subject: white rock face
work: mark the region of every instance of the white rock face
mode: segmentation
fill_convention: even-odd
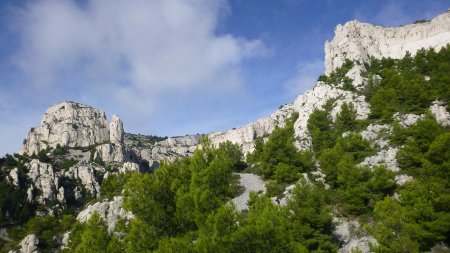
[[[425,115],[405,114],[395,113],[393,116],[393,118],[397,121],[404,127],[409,127],[415,124],[416,124],[417,121],[422,119],[426,116]]]
[[[29,171],[27,174],[27,176],[33,184],[36,189],[40,190],[41,194],[37,196],[36,201],[41,204],[45,204],[46,202],[54,200],[56,197],[56,191],[59,187],[59,177],[55,174],[53,166],[51,164],[43,163],[36,159],[33,159],[28,166]]]
[[[96,151],[94,155],[94,160],[99,159],[106,162],[122,162],[126,161],[126,149],[124,145],[117,143],[112,144],[110,143],[107,143],[99,145],[95,148],[97,150]]]
[[[398,148],[392,147],[388,147],[388,149],[385,149],[380,151],[376,154],[374,156],[366,157],[363,162],[358,165],[361,166],[367,166],[372,167],[378,165],[385,165],[387,169],[395,172],[400,170],[399,169],[398,164],[397,165],[396,155],[399,150]]]
[[[130,162],[125,162],[122,167],[119,168],[119,173],[125,173],[129,171],[140,172],[140,168],[139,164],[134,163]]]
[[[243,173],[239,173],[240,179],[240,183],[245,189],[243,193],[239,196],[231,200],[235,204],[238,211],[246,210],[248,209],[248,205],[247,203],[249,199],[249,196],[250,192],[265,193],[266,191],[265,184],[259,176],[253,174]]]
[[[96,197],[100,192],[100,186],[95,177],[95,173],[98,172],[104,174],[106,169],[93,163],[89,163],[84,161],[80,161],[80,163],[76,165],[71,167],[69,170],[64,173],[67,177],[75,179],[79,179],[85,188],[90,192],[93,197]]]
[[[350,253],[354,250],[359,250],[364,253],[368,253],[372,251],[370,251],[369,243],[377,245],[376,239],[371,236],[365,234],[357,220],[334,219],[337,225],[333,234],[338,240],[342,242],[342,246],[338,252],[341,253]]]
[[[319,81],[315,88],[299,96],[295,101],[293,105],[295,111],[299,112],[299,117],[294,126],[296,136],[298,140],[296,144],[299,149],[311,149],[311,140],[307,128],[307,124],[310,114],[316,109],[322,109],[328,100],[333,99],[338,99],[332,109],[331,114],[334,120],[338,113],[340,113],[341,106],[344,102],[349,103],[353,103],[355,109],[357,113],[357,119],[364,119],[368,117],[370,110],[368,103],[365,101],[364,96],[358,96],[354,93],[330,86]]]
[[[19,186],[19,179],[18,168],[15,168],[10,171],[9,175],[12,181],[10,182],[15,186]]]
[[[117,115],[113,115],[112,120],[109,125],[110,129],[110,139],[111,143],[119,143],[119,144],[124,142],[124,135],[123,124],[119,117]]]
[[[450,114],[442,104],[444,104],[439,101],[434,101],[430,109],[431,114],[433,115],[438,123],[444,127],[450,127]]]
[[[24,143],[19,152],[21,154],[28,153],[26,154],[38,153],[39,151],[48,147],[55,147],[58,143],[62,146],[77,147],[86,147],[97,143],[101,143],[109,140],[109,125],[104,112],[95,108],[77,103],[71,102],[62,102],[49,108],[45,114],[39,127],[31,129]]]
[[[20,252],[23,253],[32,253],[36,252],[37,246],[39,243],[39,241],[36,235],[32,234],[31,235],[27,235],[20,243]]]
[[[150,167],[157,164],[156,161],[168,160],[171,161],[177,158],[187,157],[192,155],[200,142],[201,135],[188,135],[190,136],[172,137],[165,140],[157,142],[152,145],[145,145],[141,147],[136,147],[131,140],[125,140],[125,142],[128,147],[135,146],[130,149],[141,159],[149,162]]]
[[[77,220],[81,222],[86,222],[94,213],[98,213],[106,222],[108,227],[108,231],[111,232],[113,231],[119,219],[126,219],[128,220],[133,219],[134,216],[129,212],[126,211],[121,207],[122,203],[122,198],[123,197],[119,196],[114,198],[112,201],[98,202],[88,206],[82,211],[77,215]]]
[[[388,125],[386,125],[370,124],[367,128],[367,129],[361,132],[361,134],[362,138],[366,140],[373,146],[377,146],[380,148],[385,148],[388,144],[388,142],[383,134],[387,134],[391,132],[391,127]]]
[[[256,121],[248,124],[242,127],[230,130],[223,132],[215,132],[208,135],[213,145],[217,145],[220,143],[228,141],[239,145],[245,155],[246,154],[252,152],[254,148],[253,143],[256,139],[256,138],[265,136],[269,134],[278,126],[283,126],[285,119],[289,117],[292,113],[294,111],[292,105],[285,105],[276,111],[272,114]]]
[[[413,177],[403,174],[395,176],[395,180],[398,186],[402,186],[408,182],[414,179],[413,178]]]
[[[403,58],[408,51],[413,55],[421,48],[432,48],[438,50],[450,42],[450,11],[438,16],[429,22],[424,23],[407,25],[395,28],[386,28],[356,21],[350,21],[343,25],[338,25],[335,29],[335,36],[331,42],[326,42],[325,47],[325,65],[327,74],[339,67],[348,59],[358,62],[368,62],[371,56],[376,58],[389,57],[397,59]]]

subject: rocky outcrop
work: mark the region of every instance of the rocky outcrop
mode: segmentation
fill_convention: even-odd
[[[138,172],[144,172],[142,171],[141,170],[139,164],[134,163],[130,162],[125,162],[122,167],[119,168],[119,173],[125,173],[129,171]]]
[[[244,192],[239,196],[233,199],[232,200],[232,201],[235,205],[237,210],[240,211],[246,210],[248,209],[248,205],[247,203],[249,199],[250,192],[262,193],[266,193],[266,189],[265,184],[259,176],[252,174],[244,173],[240,173],[238,174],[240,178],[239,180],[240,184],[240,185],[244,187]]]
[[[289,104],[284,106],[276,111],[272,114],[268,116],[246,125],[242,127],[230,130],[223,132],[216,132],[212,133],[208,136],[214,146],[220,143],[227,141],[237,144],[240,146],[244,154],[252,152],[254,148],[252,143],[259,137],[263,137],[268,135],[278,126],[284,125],[284,121],[292,114],[293,110],[293,106]]]
[[[110,141],[111,143],[115,143],[122,144],[124,141],[124,135],[123,124],[121,120],[117,115],[113,115],[112,118],[112,120],[109,125],[110,129]]]
[[[371,252],[370,248],[370,244],[377,245],[376,239],[366,233],[357,220],[335,219],[336,227],[333,233],[336,238],[342,243],[342,245],[338,252],[341,253],[349,253],[357,251],[358,252],[368,253]]]
[[[311,147],[311,140],[307,128],[307,124],[309,117],[315,109],[323,109],[323,106],[330,100],[335,100],[331,114],[334,120],[336,116],[340,111],[341,105],[344,103],[352,103],[356,110],[358,119],[363,119],[367,118],[370,112],[369,105],[365,100],[364,96],[359,96],[352,92],[343,90],[339,88],[333,87],[322,82],[318,82],[315,88],[299,96],[295,101],[293,105],[294,110],[299,113],[299,117],[294,126],[297,141],[296,146],[301,149],[309,150]]]
[[[443,103],[439,101],[434,101],[430,109],[431,114],[433,115],[438,123],[444,127],[450,127],[450,114],[443,105],[445,103]]]
[[[81,222],[85,222],[95,213],[97,213],[105,220],[108,227],[108,231],[110,232],[114,231],[114,229],[119,219],[126,219],[128,220],[133,219],[134,216],[129,212],[125,211],[122,207],[122,198],[122,196],[114,197],[113,201],[98,202],[94,204],[88,206],[82,211],[77,215],[77,220]]]
[[[21,241],[19,245],[20,247],[20,252],[23,253],[33,253],[37,252],[37,247],[39,243],[39,241],[36,235],[32,234],[28,235]]]
[[[158,161],[168,160],[171,161],[177,158],[187,157],[192,155],[200,142],[202,135],[189,135],[187,136],[176,137],[172,137],[165,139],[165,140],[150,144],[137,144],[137,141],[125,140],[127,147],[137,156],[142,160],[148,163],[151,169],[158,165]]]
[[[100,192],[100,185],[96,178],[96,174],[103,175],[106,171],[104,167],[96,165],[95,163],[91,163],[83,161],[80,161],[77,165],[70,167],[69,170],[64,173],[65,176],[72,179],[79,180],[86,190],[95,198]]]
[[[11,178],[11,183],[15,186],[19,186],[19,177],[18,168],[15,168],[11,170],[9,174],[10,180]]]
[[[40,126],[36,128],[32,128],[24,141],[24,143],[19,152],[21,154],[26,153],[30,155],[48,147],[56,147],[57,145],[73,147],[87,147],[99,143],[109,141],[109,124],[103,111],[92,107],[72,102],[63,102],[53,106],[48,109],[43,118]]]
[[[422,119],[426,116],[424,115],[408,114],[404,114],[396,113],[393,116],[394,120],[396,120],[401,126],[405,127],[409,127],[415,124],[416,124],[417,121]]]
[[[385,165],[387,169],[395,172],[400,170],[399,169],[398,164],[397,165],[396,155],[399,149],[394,147],[389,147],[389,148],[381,150],[379,152],[372,156],[368,157],[365,158],[363,162],[358,165],[361,166],[367,166],[371,167],[379,165]]]
[[[343,64],[346,58],[359,63],[369,62],[370,57],[380,58],[385,57],[389,57],[397,59],[402,58],[409,52],[413,55],[421,48],[433,48],[438,50],[450,42],[450,11],[438,16],[429,22],[407,25],[401,27],[391,28],[382,27],[360,22],[356,20],[347,22],[343,25],[338,25],[335,29],[335,36],[331,42],[326,42],[325,47],[325,61],[326,73],[328,74]]]
[[[370,124],[366,129],[361,132],[361,134],[362,138],[366,140],[373,146],[375,146],[379,148],[383,148],[387,147],[388,143],[388,141],[386,138],[391,131],[391,126],[387,125]]]
[[[93,158],[95,160],[101,160],[105,162],[123,162],[127,160],[126,151],[127,153],[125,146],[121,144],[109,143],[104,143],[106,144],[102,144],[95,147],[95,152]]]
[[[36,159],[33,159],[28,166],[28,170],[27,176],[33,184],[30,191],[31,195],[30,199],[34,199],[41,204],[45,204],[55,199],[56,199],[56,192],[59,187],[59,178],[51,164],[43,163]],[[34,189],[37,189],[39,193],[38,196],[33,196]]]

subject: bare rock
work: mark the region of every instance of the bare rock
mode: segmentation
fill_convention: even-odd
[[[343,64],[346,59],[362,63],[369,61],[371,56],[379,59],[383,57],[390,57],[396,59],[403,58],[409,51],[413,56],[420,48],[432,48],[438,50],[447,44],[450,40],[450,13],[447,12],[438,16],[429,22],[407,25],[395,28],[386,28],[356,21],[350,21],[343,25],[338,25],[335,29],[335,36],[331,42],[326,42],[325,47],[325,61],[326,73],[328,74]]]
[[[101,160],[107,162],[123,162],[127,160],[126,157],[126,150],[125,146],[119,143],[106,143],[104,144],[98,145],[95,149],[94,160],[100,159]]]
[[[367,253],[371,252],[369,245],[372,244],[377,245],[377,242],[375,238],[367,234],[363,229],[360,224],[357,220],[335,219],[335,221],[337,224],[333,234],[342,244],[342,246],[339,250],[338,253],[349,253],[359,250],[360,252]]]
[[[62,102],[49,108],[45,114],[39,127],[31,129],[22,146],[19,152],[21,154],[27,153],[28,154],[38,153],[39,151],[48,147],[56,147],[57,145],[73,147],[87,147],[98,143],[102,143],[109,140],[109,125],[104,112],[101,110],[77,103],[71,102]]]
[[[110,142],[113,143],[118,143],[120,144],[124,142],[124,135],[123,124],[119,117],[117,115],[113,115],[112,118],[112,120],[109,125],[110,129]]]
[[[268,135],[278,126],[280,127],[284,125],[285,119],[289,117],[294,111],[292,105],[284,105],[279,109],[272,114],[256,121],[239,128],[233,129],[223,132],[216,132],[209,134],[209,138],[214,145],[218,145],[220,143],[228,141],[239,145],[245,155],[246,154],[252,152],[254,148],[253,143],[258,137],[262,137]]]
[[[399,169],[398,164],[397,165],[396,155],[399,149],[392,147],[387,148],[389,149],[379,151],[378,153],[373,156],[367,157],[365,158],[363,162],[358,165],[361,166],[367,166],[372,167],[378,165],[385,165],[387,169],[388,169],[395,172],[400,170]]]
[[[52,164],[43,163],[36,159],[33,159],[28,166],[28,171],[27,176],[30,180],[34,186],[33,188],[39,189],[40,193],[36,198],[36,201],[41,204],[44,204],[55,199],[56,197],[56,191],[59,187],[59,178],[54,171]],[[31,199],[33,198],[32,193],[32,189],[29,198],[31,194]]]
[[[417,121],[422,119],[426,116],[425,115],[405,114],[395,113],[393,116],[393,118],[397,121],[404,127],[409,127],[415,124],[416,124]]]
[[[130,162],[125,162],[122,167],[119,168],[119,173],[125,173],[129,171],[140,172],[141,172],[139,164]]]
[[[296,144],[297,148],[309,150],[311,147],[311,139],[307,128],[307,124],[309,117],[315,109],[322,109],[328,100],[332,99],[336,99],[336,101],[331,112],[333,120],[340,111],[341,106],[344,102],[353,104],[357,112],[357,119],[364,119],[368,117],[370,110],[368,103],[365,100],[364,96],[359,96],[352,92],[343,90],[339,88],[331,86],[319,81],[315,88],[299,96],[295,101],[293,106],[294,106],[295,111],[299,112],[299,117],[294,126],[295,130],[295,134],[298,140]]]
[[[370,124],[366,129],[361,132],[361,134],[362,138],[368,141],[372,144],[372,146],[376,145],[380,148],[384,148],[388,146],[387,134],[391,132],[391,126],[387,125]]]
[[[18,187],[19,185],[19,179],[18,168],[15,168],[10,171],[9,176],[11,178],[11,182],[13,185]]]
[[[431,114],[433,115],[438,123],[444,127],[450,127],[450,114],[442,104],[444,104],[439,101],[434,101],[430,109]]]
[[[95,176],[97,172],[103,174],[105,173],[105,168],[99,166],[94,163],[89,163],[84,161],[80,161],[77,165],[73,166],[67,171],[64,173],[67,177],[75,179],[79,179],[85,188],[85,189],[89,191],[94,198],[99,194],[100,190],[100,186]]]
[[[398,186],[402,186],[408,182],[414,179],[413,178],[413,177],[403,174],[395,176],[395,180]]]
[[[245,188],[243,193],[239,196],[231,200],[236,206],[237,210],[242,211],[242,210],[246,210],[248,209],[248,205],[247,203],[249,199],[249,196],[250,192],[265,193],[266,189],[265,184],[259,176],[253,174],[243,173],[239,173],[240,178],[239,181],[241,185]]]
[[[20,242],[20,252],[23,253],[32,253],[37,252],[36,250],[39,243],[39,241],[36,235],[32,234],[28,235]]]
[[[112,201],[98,202],[88,206],[77,215],[77,220],[81,222],[86,222],[94,213],[98,213],[106,222],[108,227],[108,231],[110,232],[114,231],[114,229],[119,219],[125,219],[129,220],[135,218],[131,213],[126,211],[121,207],[122,203],[122,198],[123,197],[119,196],[114,198]]]

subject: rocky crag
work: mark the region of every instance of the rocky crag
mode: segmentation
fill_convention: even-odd
[[[100,193],[101,182],[107,175],[129,171],[148,172],[157,167],[160,161],[173,159],[192,155],[199,144],[202,135],[162,138],[154,138],[147,136],[125,134],[123,124],[118,116],[113,115],[110,123],[107,119],[104,111],[74,102],[63,102],[48,108],[39,126],[30,130],[19,152],[33,158],[24,162],[25,176],[18,167],[8,171],[7,180],[16,187],[26,187],[27,202],[46,206],[37,213],[43,215],[61,211],[68,202],[75,202],[83,206],[86,200],[95,200],[78,213],[77,220],[84,222],[95,212],[108,221],[110,232],[119,219],[132,219],[133,215],[121,209],[122,198],[117,196],[111,200],[103,199]],[[239,145],[245,154],[252,152],[256,138],[266,138],[276,127],[283,126],[286,119],[295,111],[300,114],[294,125],[297,149],[310,150],[313,144],[307,126],[308,119],[315,109],[323,109],[328,102],[333,120],[338,115],[342,104],[352,103],[356,111],[356,119],[366,119],[371,111],[365,96],[354,91],[364,89],[368,81],[362,74],[371,57],[378,58],[386,57],[401,58],[408,52],[413,55],[422,48],[439,50],[450,42],[450,12],[446,12],[430,21],[394,28],[387,28],[355,21],[351,21],[336,27],[334,40],[325,44],[325,58],[326,74],[330,74],[344,64],[347,58],[355,63],[345,75],[352,80],[353,90],[344,89],[343,83],[330,84],[319,80],[314,88],[301,95],[291,104],[285,105],[269,116],[235,129],[207,134],[213,144],[230,141]],[[373,155],[365,158],[358,166],[373,166],[383,164],[392,171],[398,171],[396,156],[398,147],[390,147],[385,135],[393,130],[391,125],[374,123],[358,133],[369,142],[377,152]],[[342,244],[341,252],[350,252],[355,249],[369,253],[369,243],[377,243],[374,238],[363,233],[354,236],[351,231],[362,229],[358,221],[336,218],[337,227],[334,235]],[[241,182],[247,189],[242,197],[234,200],[241,211],[246,208],[245,201],[250,190],[265,191],[264,182],[250,175],[241,174]],[[439,124],[445,127],[450,127],[450,114],[445,107],[443,101],[434,101],[429,111]],[[426,115],[404,114],[394,114],[395,120],[404,126],[411,126]],[[21,252],[33,252],[40,240],[34,235],[28,235],[21,242]],[[399,186],[412,179],[405,175],[397,175],[396,180]],[[295,185],[291,185],[286,190],[286,198],[276,201],[282,205]],[[65,164],[46,161],[46,158],[55,160],[59,159],[70,162]],[[316,179],[324,181],[323,176]],[[316,174],[320,175],[320,167]]]

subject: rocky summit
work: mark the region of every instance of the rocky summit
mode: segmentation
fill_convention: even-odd
[[[319,77],[314,88],[302,94],[292,103],[282,106],[272,114],[238,128],[199,135],[164,137],[125,133],[126,126],[116,114],[109,122],[104,111],[74,102],[62,102],[48,108],[39,126],[30,129],[18,154],[6,156],[0,160],[0,245],[0,251],[21,252],[84,252],[81,247],[102,242],[104,247],[116,247],[125,252],[153,251],[158,252],[219,252],[238,252],[244,244],[251,243],[247,252],[254,252],[253,238],[263,235],[272,247],[280,247],[281,252],[375,252],[448,252],[449,235],[448,178],[450,112],[449,108],[450,12],[446,12],[429,21],[392,28],[371,25],[354,20],[336,27],[334,40],[325,43],[325,73]]]

